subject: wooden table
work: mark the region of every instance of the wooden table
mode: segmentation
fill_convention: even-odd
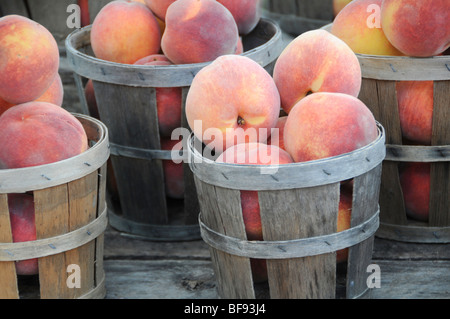
[[[210,258],[208,246],[201,240],[185,242],[155,242],[133,238],[127,235],[122,234],[109,227],[105,234],[105,244],[104,263],[106,278],[107,299],[217,299],[214,274]],[[376,238],[374,248],[373,263],[379,265],[381,272],[381,288],[372,288],[372,299],[450,299],[450,244],[415,244],[399,242]]]

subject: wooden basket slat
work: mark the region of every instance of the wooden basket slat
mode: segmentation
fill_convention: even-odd
[[[353,195],[351,221],[351,227],[358,225],[370,218],[374,212],[378,211],[379,207],[379,197],[381,178],[382,164],[367,173],[359,176],[353,179]],[[369,252],[373,251],[374,236],[372,236],[358,244],[348,248],[347,277],[347,287],[346,294],[348,299],[359,298],[357,297],[362,296],[367,289],[366,276],[367,278],[367,266],[372,262],[372,256]]]
[[[13,260],[8,262],[0,262],[0,283],[0,299],[19,299],[18,283],[17,282],[15,264]],[[10,224],[10,218],[8,204],[7,194],[0,194],[0,242],[7,243],[12,243],[12,236]]]
[[[47,238],[67,233],[69,230],[69,209],[67,183],[62,185],[40,190],[34,191],[36,231],[37,239]],[[40,299],[53,299],[57,298],[68,299],[72,297],[72,291],[64,284],[67,277],[66,271],[67,267],[64,253],[61,253],[44,257],[38,259],[39,266],[40,294]]]
[[[136,147],[146,149],[160,149],[159,130],[156,107],[156,93],[154,88],[138,88],[93,81],[97,102],[100,105],[110,106],[110,109],[99,107],[100,117],[107,127],[114,128],[110,130],[110,141],[115,144]],[[111,158],[121,199],[120,203],[123,216],[129,220],[152,224],[165,224],[169,221],[166,199],[164,191],[164,179],[161,161],[146,161],[112,154]]]
[[[259,192],[259,197],[264,240],[287,240],[324,235],[335,232],[336,227],[339,196],[338,183],[311,188],[277,191],[265,191]],[[300,258],[292,258],[284,260],[267,260],[268,275],[271,298],[277,299],[290,298],[334,298],[336,278],[334,277],[335,271],[329,271],[336,263],[336,253],[325,254]]]
[[[218,187],[205,183],[195,177],[194,178],[200,200],[199,203],[201,211],[206,212],[214,211],[216,214],[204,214],[204,221],[213,229],[221,233],[225,232],[231,236],[236,236],[237,238],[246,239],[244,225],[241,211],[235,209],[240,207],[240,192]],[[218,283],[218,292],[219,296],[231,298],[243,298],[254,299],[255,295],[254,291],[249,258],[231,255],[218,249],[210,248],[214,269]],[[234,203],[233,207],[228,207],[228,200]],[[224,200],[227,201],[226,203],[220,202]],[[231,196],[228,199],[227,195]]]
[[[98,187],[98,172],[96,171],[81,179],[68,183],[69,199],[69,230],[73,231],[93,221],[97,216],[97,207],[98,195],[97,191]],[[95,241],[91,241],[75,249],[66,252],[67,265],[74,264],[78,265],[82,276],[80,289],[71,289],[74,294],[72,298],[78,298],[94,288],[94,269],[95,247]]]

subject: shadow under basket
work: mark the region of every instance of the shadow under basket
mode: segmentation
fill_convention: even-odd
[[[108,132],[103,123],[86,115],[74,114],[84,127],[89,140],[89,149],[79,155],[54,163],[31,167],[0,170],[0,298],[5,299],[89,299],[104,298],[106,294],[103,263],[104,232],[107,225],[107,213],[105,196],[106,174],[106,165],[109,155]],[[37,240],[13,243],[8,200],[11,194],[25,193],[33,196],[34,204],[36,232]],[[16,273],[16,263],[30,259],[38,259],[38,274],[22,275]],[[74,275],[73,287],[68,283],[72,274]]]
[[[190,164],[195,179],[201,211],[199,218],[203,240],[210,246],[211,257],[216,278],[219,297],[237,299],[271,298],[277,299],[316,298],[366,298],[371,295],[367,283],[367,267],[371,263],[374,235],[379,223],[379,214],[378,200],[382,161],[385,156],[384,129],[379,125],[379,137],[369,145],[353,152],[334,157],[315,161],[269,166],[218,163],[203,156],[201,143],[193,136],[188,147]],[[258,191],[263,238],[260,242],[248,240],[243,219],[240,194],[242,190]],[[352,185],[353,196],[350,228],[341,232],[336,232],[341,183],[346,181]],[[267,270],[267,282],[255,282],[251,264],[251,260],[266,260]],[[337,265],[336,253],[343,249],[348,249],[348,258],[344,265]]]
[[[197,195],[191,171],[186,163],[182,163],[184,170],[184,198],[177,200],[167,197],[163,169],[163,161],[171,160],[172,151],[161,150],[159,126],[157,112],[156,88],[181,88],[181,119],[180,128],[184,128],[188,137],[190,132],[184,112],[186,97],[194,77],[207,63],[161,66],[130,65],[110,62],[95,58],[90,45],[90,35],[91,25],[74,32],[67,37],[66,44],[68,61],[73,69],[81,100],[86,105],[82,82],[83,78],[92,79],[98,107],[99,117],[109,129],[111,142],[111,160],[117,187],[116,201],[111,201],[109,213],[109,218],[111,226],[129,236],[158,241],[180,241],[201,239],[197,218],[199,210]],[[242,38],[244,49],[243,55],[255,60],[270,73],[273,69],[274,62],[281,52],[283,47],[281,32],[277,25],[269,20],[262,19],[253,31]],[[186,154],[176,156],[184,159]]]

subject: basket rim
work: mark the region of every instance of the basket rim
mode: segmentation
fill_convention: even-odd
[[[360,63],[361,67],[362,78],[366,78],[378,80],[395,81],[441,81],[450,80],[450,55],[426,57],[398,56],[372,55],[367,54],[355,53]],[[329,32],[333,23],[330,23],[320,28]]]
[[[195,176],[206,183],[230,189],[259,191],[289,189],[319,186],[338,182],[356,177],[368,172],[382,163],[386,156],[385,135],[384,127],[376,121],[379,132],[378,137],[369,144],[351,152],[331,157],[310,161],[276,165],[261,165],[220,163],[204,157],[199,152],[195,147],[199,142],[191,132],[187,148],[189,167]]]
[[[90,43],[89,36],[92,24],[76,30],[69,34],[65,41],[66,52],[69,64],[75,73],[88,78],[102,82],[131,86],[146,87],[180,87],[189,86],[196,74],[204,67],[212,62],[184,64],[160,66],[124,64],[103,60],[79,51],[80,46],[76,47],[77,40],[81,42],[84,46]],[[259,24],[264,24],[269,25],[275,29],[275,32],[267,42],[243,53],[241,55],[252,59],[261,65],[266,66],[275,60],[283,49],[282,32],[277,23],[270,19],[266,18],[261,18]]]
[[[109,145],[108,130],[105,124],[94,118],[87,115],[75,113],[70,113],[82,122],[84,128],[83,122],[95,125],[99,136],[97,141],[88,149],[82,153],[66,159],[57,162],[41,165],[21,168],[9,169],[0,169],[0,194],[17,193],[43,189],[73,181],[89,174],[93,172],[102,166],[110,156]]]

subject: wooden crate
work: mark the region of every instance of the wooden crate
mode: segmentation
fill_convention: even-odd
[[[162,166],[162,160],[171,160],[171,151],[161,151],[156,104],[156,87],[182,87],[182,112],[183,118],[180,127],[188,128],[184,110],[185,99],[193,78],[207,63],[164,66],[142,66],[113,63],[93,57],[90,46],[90,26],[71,34],[67,39],[66,44],[69,63],[73,68],[79,89],[81,100],[85,102],[83,87],[83,78],[91,78],[93,82],[100,118],[109,128],[111,139],[111,158],[117,182],[120,203],[116,203],[110,213],[110,222],[113,227],[127,234],[155,240],[188,240],[200,238],[199,226],[197,220],[198,210],[198,202],[192,174],[187,165],[183,163],[185,176],[185,193],[183,207],[170,208],[166,199]],[[276,24],[262,19],[253,32],[243,38],[244,55],[258,62],[270,72],[273,68],[274,62],[281,52],[283,45],[280,31]]]
[[[109,154],[107,129],[101,122],[81,114],[75,114],[85,128],[91,147],[81,154],[65,160],[49,164],[25,168],[0,170],[0,298],[30,298],[53,299],[102,298],[106,295],[103,266],[103,234],[107,225],[105,193],[106,163]],[[8,205],[8,195],[15,193],[28,193],[34,196],[35,219],[37,240],[25,242],[13,243]],[[35,276],[20,276],[16,274],[15,261],[38,258],[39,273]],[[80,287],[69,288],[66,282],[72,271],[68,271],[68,265],[79,265]]]
[[[384,133],[381,125],[379,139],[363,148],[340,156],[314,161],[275,166],[271,172],[267,166],[218,163],[202,156],[198,141],[192,136],[189,149],[190,166],[194,174],[201,210],[199,219],[203,240],[209,245],[217,283],[218,294],[222,298],[334,298],[355,298],[368,296],[367,267],[371,262],[374,234],[378,226],[378,199],[382,161],[385,155]],[[240,190],[258,191],[264,241],[247,241],[240,200]],[[353,194],[351,228],[342,232],[336,233],[337,218],[341,182],[353,178]],[[250,258],[267,259],[268,285],[254,284],[251,271]],[[348,248],[348,261],[338,272],[335,251]]]
[[[425,243],[450,243],[450,110],[449,106],[450,88],[450,56],[441,56],[426,58],[371,56],[357,54],[362,70],[363,81],[359,97],[371,110],[376,118],[386,129],[387,150],[383,170],[380,198],[380,217],[381,223],[377,236],[384,238],[410,242]],[[396,87],[396,81],[434,81],[434,98],[432,130],[432,141],[430,146],[418,145],[408,145],[403,142],[398,110]],[[419,222],[409,219],[406,214],[405,204],[399,178],[399,165],[406,162],[425,162],[431,165],[431,181],[429,218],[428,222]]]
[[[280,26],[283,31],[293,36],[297,36],[307,31],[317,29],[333,21],[334,17],[332,0],[262,0],[261,5],[263,16],[275,20]]]

